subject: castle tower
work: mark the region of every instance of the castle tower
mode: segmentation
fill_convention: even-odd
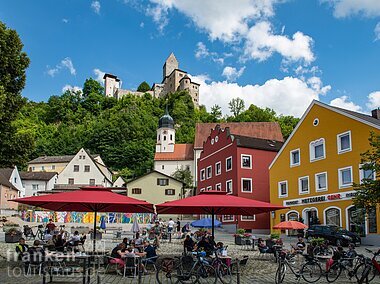
[[[172,52],[166,60],[163,66],[163,79],[165,79],[165,77],[171,74],[173,70],[178,69],[179,63],[173,53]]]
[[[159,119],[159,126],[157,130],[157,132],[156,153],[174,153],[175,135],[174,122],[173,118],[169,115],[167,107],[166,108],[165,114]]]
[[[106,97],[114,97],[115,92],[120,88],[120,79],[117,78],[117,76],[110,74],[106,73],[103,78],[104,80],[104,93]]]

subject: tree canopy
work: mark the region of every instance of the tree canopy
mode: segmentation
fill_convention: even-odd
[[[137,91],[140,92],[146,92],[150,90],[151,88],[149,84],[145,81],[144,81],[138,86]]]

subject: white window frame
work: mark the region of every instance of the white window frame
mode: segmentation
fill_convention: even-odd
[[[327,219],[326,212],[330,209],[337,209],[339,212],[340,225],[338,226],[342,227],[343,226],[342,219],[342,209],[336,206],[331,206],[329,207],[328,207],[323,210],[323,213],[324,225],[328,224],[326,223]]]
[[[252,179],[253,178],[241,178],[241,192],[244,193],[251,193],[253,192]],[[243,188],[244,181],[246,181],[246,180],[250,181],[250,191],[244,191]]]
[[[232,194],[233,192],[233,183],[232,179],[228,180],[226,182],[226,190],[227,194]],[[231,184],[231,190],[229,193],[228,189],[228,185],[229,181]]]
[[[321,173],[316,173],[315,176],[315,188],[316,192],[321,192],[328,191],[328,173],[326,172],[319,172]],[[326,177],[326,188],[320,189],[319,190],[318,184],[319,186],[318,181],[318,176],[323,175],[323,173]]]
[[[290,152],[290,167],[294,167],[302,165],[301,164],[301,159],[300,148],[292,150]],[[293,156],[293,152],[298,152],[299,154],[299,162],[297,163],[293,163],[293,158],[292,160]]]
[[[233,215],[225,214],[227,215],[222,215],[222,221],[225,222],[234,222],[235,220],[235,216]],[[227,219],[227,221],[224,216],[232,216],[232,220]]]
[[[326,157],[326,145],[325,140],[324,138],[320,138],[310,142],[309,146],[310,162],[313,162],[325,159]],[[315,157],[315,146],[319,146],[322,142],[324,155],[322,157],[316,158]]]
[[[309,176],[302,176],[304,177],[299,177],[298,179],[298,183],[299,195],[303,195],[311,193],[310,192],[310,181]],[[302,191],[302,179],[306,179],[307,177],[308,183],[308,191]]]
[[[232,156],[230,156],[226,158],[226,172],[231,171],[233,167],[232,160]],[[227,162],[230,158],[231,160],[231,169],[229,169],[227,168],[228,164]]]
[[[278,182],[278,194],[279,198],[289,197],[288,196],[288,182],[289,181],[286,180]],[[284,195],[281,194],[281,186],[282,184],[286,184],[286,194]]]
[[[215,190],[219,191],[223,190],[222,189],[222,184],[221,183],[217,183],[215,186]],[[220,186],[220,189],[218,190],[217,187]]]
[[[337,144],[338,154],[341,154],[352,151],[352,146],[351,131],[346,131],[346,132],[338,134],[337,137]],[[349,139],[350,147],[347,149],[342,150],[341,147],[341,139],[339,139],[343,136],[347,135],[347,134],[349,135]]]
[[[211,165],[207,167],[206,170],[206,179],[211,179],[212,177],[212,166]],[[208,174],[210,173],[210,177]],[[209,170],[210,168],[210,171]]]
[[[200,191],[201,192],[205,191],[205,188],[201,188]]]
[[[205,180],[206,174],[204,167],[202,170],[201,168],[200,175],[200,180],[203,181]],[[202,171],[204,173],[202,176]]]
[[[221,168],[222,170],[221,165],[221,161],[220,161],[216,163],[215,164],[215,176],[217,176],[221,174]],[[217,172],[218,166],[219,165],[220,165],[220,169],[219,173]]]
[[[359,164],[359,174],[360,184],[362,184],[362,181],[364,177],[364,171],[365,170],[361,169],[364,164]],[[373,171],[373,180],[376,180],[376,171]]]
[[[245,216],[241,215],[240,218],[241,221],[251,222],[255,222],[256,220],[256,215],[255,214],[251,216],[253,216],[253,219],[243,219],[243,217],[252,217],[250,216]]]
[[[246,154],[241,154],[241,168],[244,169],[252,169],[252,155]],[[250,161],[250,166],[248,167],[243,166],[243,159],[244,155],[245,157],[249,157]]]
[[[212,186],[208,186],[206,189],[206,191],[208,191],[212,190]]]
[[[343,189],[345,188],[352,187],[353,183],[353,175],[352,166],[347,166],[349,167],[339,168],[338,171],[338,179],[339,189]],[[351,175],[351,183],[349,184],[344,185],[343,182],[341,174],[342,170],[343,171],[347,169],[350,169]]]

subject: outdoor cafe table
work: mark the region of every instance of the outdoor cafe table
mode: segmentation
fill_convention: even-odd
[[[57,253],[51,252],[53,253],[48,253],[46,254],[47,266],[49,268],[48,273],[50,277],[50,282],[54,281],[53,280],[53,274],[50,268],[53,268],[52,263],[59,261],[72,261],[76,262],[77,261],[82,262],[82,270],[83,268],[82,274],[83,284],[89,283],[90,281],[90,276],[88,272],[90,259],[93,256],[80,254],[70,253],[66,254],[62,253]],[[43,283],[45,284],[46,282],[46,272],[44,272],[43,275]]]

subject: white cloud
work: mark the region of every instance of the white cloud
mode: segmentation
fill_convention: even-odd
[[[213,61],[219,63],[223,65],[224,63],[224,58],[220,56],[215,52],[210,52],[206,46],[203,42],[198,42],[197,44],[197,48],[195,51],[195,57],[198,59],[206,58],[210,57],[212,60]]]
[[[68,69],[71,75],[76,75],[76,69],[75,69],[71,59],[68,57],[66,57],[58,64],[53,68],[50,68],[49,64],[47,67],[48,70],[46,71],[49,76],[53,77],[59,73],[61,69],[65,68]]]
[[[274,109],[277,113],[287,115],[292,115],[300,117],[312,100],[319,99],[319,95],[331,88],[330,86],[315,85],[315,81],[313,84],[294,77],[285,77],[282,79],[271,79],[262,84],[240,86],[236,83],[209,81],[207,76],[204,75],[200,76],[192,76],[193,80],[201,84],[200,91],[200,103],[205,105],[209,109],[216,104],[222,107],[223,113],[229,113],[229,109],[228,104],[231,99],[239,97],[245,101],[247,108],[250,104],[254,104],[260,107],[268,107]]]
[[[144,22],[141,22],[139,26],[141,27],[139,28],[144,28],[145,25]]]
[[[334,99],[330,102],[330,105],[341,108],[347,109],[353,111],[360,112],[362,111],[362,107],[358,105],[357,105],[351,101],[350,101],[348,96],[345,95]]]
[[[315,59],[312,51],[313,39],[301,32],[296,32],[291,39],[283,35],[274,35],[271,24],[266,21],[262,21],[251,27],[247,35],[247,40],[244,49],[244,56],[248,58],[258,59],[260,61],[266,60],[275,52],[276,52],[282,55],[286,61],[294,62],[295,61],[303,61],[306,63],[310,63]]]
[[[63,23],[68,23],[70,21],[68,19],[64,18],[62,20]]]
[[[375,41],[380,40],[380,23],[379,21],[375,27],[374,31],[375,35]]]
[[[241,67],[238,71],[235,67],[227,66],[223,69],[222,76],[223,76],[229,81],[234,81],[238,78],[244,73],[245,67],[246,66]]]
[[[99,69],[95,68],[93,71],[96,77],[95,80],[103,84],[104,82],[103,76],[105,75],[105,72],[104,72]]]
[[[334,17],[340,18],[347,17],[353,15],[362,15],[367,17],[371,17],[380,16],[380,0],[321,0],[321,2],[325,2],[330,4],[334,9]]]
[[[380,91],[376,91],[371,93],[368,95],[368,101],[366,105],[370,110],[375,109],[380,107]]]
[[[67,84],[62,88],[62,93],[63,93],[69,90],[69,91],[73,93],[74,92],[78,92],[78,91],[82,92],[82,88],[78,86],[74,86]]]
[[[97,14],[100,14],[101,5],[99,1],[92,1],[91,6],[92,10]]]

